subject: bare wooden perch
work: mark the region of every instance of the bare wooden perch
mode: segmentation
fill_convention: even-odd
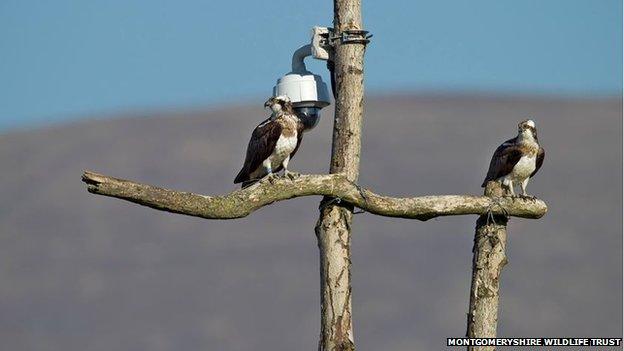
[[[118,198],[160,210],[210,219],[226,219],[241,218],[266,205],[279,201],[303,196],[320,195],[338,198],[370,213],[391,217],[409,218],[425,221],[439,216],[462,215],[482,215],[490,212],[494,215],[505,215],[526,218],[540,218],[547,212],[547,206],[542,200],[504,197],[494,199],[485,196],[459,195],[424,196],[408,198],[389,197],[376,194],[349,181],[342,174],[318,175],[302,175],[292,180],[288,178],[276,177],[265,179],[250,187],[238,190],[224,196],[208,196],[185,192],[174,191],[85,171],[82,178],[91,193]]]

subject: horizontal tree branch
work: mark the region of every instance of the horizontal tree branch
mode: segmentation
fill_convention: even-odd
[[[118,198],[160,210],[210,219],[231,219],[244,217],[256,210],[271,203],[288,199],[305,196],[318,195],[333,197],[349,203],[370,213],[384,216],[416,219],[424,221],[440,216],[463,215],[481,215],[490,212],[495,215],[504,215],[534,219],[542,217],[547,212],[547,206],[542,200],[512,197],[492,198],[483,196],[459,195],[424,196],[408,198],[400,198],[378,195],[351,182],[340,174],[318,175],[302,175],[292,179],[276,176],[266,178],[247,188],[234,191],[224,196],[208,196],[185,192],[174,191],[85,171],[82,177],[90,193]]]

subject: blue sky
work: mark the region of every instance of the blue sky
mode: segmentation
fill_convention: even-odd
[[[110,115],[131,111],[202,107],[221,103],[258,102],[269,95],[276,78],[288,71],[292,51],[309,40],[309,30],[314,25],[332,26],[332,1],[299,1],[293,0],[255,1],[73,0],[38,1],[24,0],[1,0],[0,8],[0,130],[53,123],[71,119]],[[622,93],[622,0],[411,0],[363,0],[364,26],[375,35],[366,55],[366,91],[378,93],[401,91],[512,92],[583,96],[617,95]],[[311,62],[308,68],[327,77],[323,63]]]

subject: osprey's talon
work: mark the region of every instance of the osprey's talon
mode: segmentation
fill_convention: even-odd
[[[522,197],[521,195],[513,194],[507,196],[513,201],[511,202],[515,202],[516,199],[521,199]]]
[[[269,174],[265,176],[268,182],[273,185],[274,184],[276,179],[277,179],[277,175],[274,173],[269,173]]]
[[[289,180],[294,180],[299,177],[300,177],[300,173],[288,171],[289,170],[285,170],[284,175],[285,177],[291,179]]]

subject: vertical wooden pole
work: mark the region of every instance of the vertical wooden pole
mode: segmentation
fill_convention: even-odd
[[[499,298],[499,280],[502,269],[507,263],[506,253],[507,231],[506,233],[507,217],[503,216],[491,216],[486,214],[479,217],[476,224],[473,252],[472,280],[470,291],[470,299],[467,326],[467,337],[476,338],[494,338],[497,334],[497,329]],[[485,192],[485,196],[498,197],[502,196],[502,190],[499,184],[495,182],[488,182]],[[468,347],[469,351],[475,350],[482,351],[494,351],[495,347]]]
[[[331,350],[355,350],[352,317],[351,258],[351,225],[353,217],[353,206],[337,203],[334,199],[324,198],[320,206],[320,216],[315,229],[320,253],[321,323],[321,330],[318,350],[322,351]],[[363,91],[363,58],[366,44],[360,43],[343,43],[336,39],[334,43],[334,63],[336,90],[335,112],[330,173],[344,173],[349,180],[357,181],[359,173],[361,134],[364,100]],[[339,37],[344,30],[362,30],[360,0],[334,0],[334,35]]]

